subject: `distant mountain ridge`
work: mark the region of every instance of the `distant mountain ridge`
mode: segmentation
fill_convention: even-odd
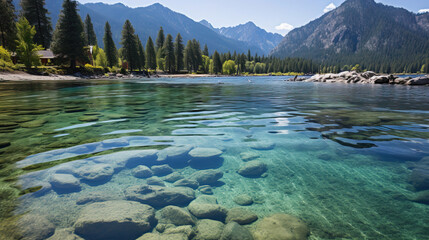
[[[263,54],[267,52],[258,46],[249,42],[235,40],[224,36],[206,27],[182,14],[175,12],[164,6],[158,3],[151,5],[147,7],[131,8],[119,3],[111,5],[102,3],[88,3],[86,4],[79,4],[79,13],[84,20],[86,14],[90,14],[100,47],[103,46],[102,38],[103,40],[105,22],[108,20],[111,26],[114,40],[119,47],[121,36],[122,27],[126,19],[129,19],[133,25],[142,42],[146,42],[149,36],[155,40],[160,27],[163,27],[165,34],[171,34],[175,38],[178,32],[182,35],[185,45],[187,40],[196,39],[201,42],[201,46],[208,45],[210,52],[217,50],[221,52],[234,51],[246,53],[249,48],[254,53]],[[51,15],[53,26],[57,23],[59,14],[62,7],[63,0],[46,0],[46,6]],[[19,0],[14,0],[14,4],[19,8]]]
[[[341,60],[361,62],[366,58],[389,60],[410,58],[410,60],[421,57],[428,57],[429,43],[429,13],[423,14],[415,14],[404,9],[384,5],[371,0],[347,0],[342,5],[319,18],[302,27],[292,30],[270,54],[279,57],[304,57],[334,63]]]
[[[239,26],[230,27],[214,28],[207,20],[203,20],[199,22],[208,28],[213,30],[226,37],[240,41],[251,43],[256,45],[260,48],[266,51],[265,53],[267,54],[279,44],[283,38],[283,36],[279,34],[275,33],[270,33],[263,29],[257,26],[252,22],[246,22],[248,23],[237,25]]]

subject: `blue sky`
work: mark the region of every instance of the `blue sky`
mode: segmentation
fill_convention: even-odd
[[[330,10],[344,2],[344,0],[246,0],[77,0],[82,3],[93,2],[115,3],[120,2],[131,7],[141,7],[150,5],[157,2],[173,10],[184,14],[196,21],[206,19],[216,27],[222,27],[233,26],[251,21],[270,32],[277,32],[284,35],[294,27],[298,27],[304,25],[310,21],[322,16],[325,12]],[[425,9],[429,11],[429,0],[375,0],[387,5],[405,8],[416,13],[421,10]]]

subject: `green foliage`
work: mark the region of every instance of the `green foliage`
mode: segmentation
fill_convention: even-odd
[[[165,40],[165,36],[164,31],[162,27],[160,27],[156,41],[156,52],[158,52],[163,48]]]
[[[113,67],[118,65],[118,54],[116,46],[113,40],[110,24],[107,21],[105,27],[105,32],[103,40],[104,44],[105,51],[107,59],[108,65],[109,67]]]
[[[236,71],[236,67],[235,62],[231,60],[227,60],[223,65],[223,74],[230,75],[235,75]]]
[[[16,30],[15,21],[16,17],[15,12],[15,8],[12,2],[12,0],[0,0],[0,45],[7,49],[11,50],[14,48],[15,44],[15,36]]]
[[[146,57],[145,56],[145,51],[142,44],[140,39],[137,34],[136,38],[137,38],[138,51],[139,59],[139,70],[142,70],[140,69],[145,68]]]
[[[133,70],[139,67],[139,57],[137,47],[137,39],[135,33],[135,31],[130,21],[128,20],[127,19],[123,27],[122,34],[122,40],[121,44],[123,45],[123,50],[122,55],[123,59],[127,61],[128,65],[128,69],[132,71]]]
[[[350,70],[358,72],[362,72],[361,66],[358,64],[357,64]]]
[[[157,63],[155,50],[153,42],[151,37],[149,37],[146,46],[146,67],[147,69],[156,70],[157,66]]]
[[[98,49],[97,54],[95,58],[95,66],[101,67],[103,68],[107,68],[108,66],[107,55],[106,57],[105,51],[101,48],[96,48]]]
[[[52,18],[48,17],[49,12],[45,7],[45,0],[22,0],[21,3],[23,16],[29,21],[30,25],[35,26],[36,30],[36,35],[34,36],[34,40],[38,45],[42,45],[46,49],[50,47],[52,36],[52,28],[51,19]]]
[[[93,66],[89,64],[85,64],[85,65],[81,71],[83,74],[90,75],[96,74],[97,75],[103,75],[104,73],[104,68],[100,66]]]
[[[84,48],[85,47],[84,34],[84,28],[83,23],[77,11],[77,2],[72,0],[64,0],[63,7],[62,11],[61,11],[57,25],[53,35],[53,40],[51,46],[51,50],[59,57],[66,60],[70,61],[70,66],[73,70],[76,66],[76,61],[80,61],[83,62],[87,59],[87,55]]]
[[[98,45],[97,43],[97,39],[93,26],[90,15],[88,13],[85,20],[85,41],[86,45],[93,46]]]
[[[13,63],[11,59],[10,53],[4,48],[1,45],[0,47],[0,71],[13,71]]]
[[[165,58],[165,63],[164,70],[169,72],[170,73],[174,73],[176,68],[175,55],[174,49],[173,38],[170,34],[168,34],[166,39],[165,40],[163,48],[163,50]]]
[[[210,71],[210,64],[211,62],[209,57],[205,55],[203,55],[202,58],[203,59],[202,62],[202,67],[201,69],[204,74],[208,74]]]
[[[220,73],[222,70],[222,64],[219,53],[216,50],[213,55],[213,73],[216,74]]]
[[[39,55],[36,52],[43,49],[42,45],[38,45],[33,42],[33,38],[36,33],[35,27],[30,25],[26,18],[22,16],[16,24],[17,28],[17,41],[16,39],[17,47],[17,55],[20,61],[24,64],[26,68],[31,68],[31,66],[38,66],[41,64]]]
[[[187,43],[185,50],[184,58],[185,66],[189,72],[197,72],[202,64],[203,64],[202,53],[201,54],[200,44],[197,40],[193,39],[192,42],[190,39]]]
[[[184,63],[184,49],[183,40],[179,32],[178,35],[176,37],[174,47],[175,58],[176,66],[176,72],[179,72],[184,69],[185,64]]]
[[[209,56],[209,52],[207,44],[205,44],[204,49],[202,53],[203,55],[208,56]]]

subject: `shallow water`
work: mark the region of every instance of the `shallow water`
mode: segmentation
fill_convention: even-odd
[[[77,205],[76,201],[92,192],[107,193],[114,199],[123,199],[126,187],[145,184],[145,180],[133,177],[132,170],[135,166],[126,164],[131,150],[164,149],[171,146],[182,146],[218,148],[224,152],[216,165],[169,164],[185,177],[199,170],[209,168],[219,168],[224,174],[219,183],[213,186],[213,192],[220,204],[228,208],[238,207],[232,198],[241,194],[249,194],[256,201],[248,209],[256,213],[260,218],[281,212],[299,217],[309,225],[312,239],[429,239],[429,206],[411,201],[417,194],[408,180],[412,170],[407,168],[407,162],[416,162],[429,154],[429,87],[415,87],[380,85],[357,85],[284,82],[285,77],[159,79],[155,80],[21,83],[4,83],[0,85],[0,139],[11,144],[0,149],[3,182],[8,179],[7,172],[19,173],[18,184],[23,189],[41,190],[21,196],[13,213],[43,215],[59,229],[72,227],[84,205]],[[76,168],[107,163],[115,169],[113,176],[100,182],[80,181],[80,189],[72,191],[61,191],[50,186],[52,175],[58,173],[76,174]],[[268,165],[267,174],[259,178],[246,178],[236,172],[244,162],[239,155],[245,151],[259,155],[257,160]],[[251,149],[253,142],[273,143],[274,148],[267,150]]]

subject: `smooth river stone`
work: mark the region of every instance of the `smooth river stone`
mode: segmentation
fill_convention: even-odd
[[[267,171],[267,166],[266,164],[256,160],[245,163],[243,166],[242,164],[242,166],[238,171],[239,174],[245,177],[254,178],[261,177],[261,175]]]
[[[198,222],[196,227],[197,231],[197,234],[195,238],[197,240],[219,240],[221,237],[224,228],[224,224],[222,222],[208,219],[204,219],[199,221]]]
[[[157,218],[159,222],[159,223],[168,224],[173,224],[177,226],[190,225],[195,225],[195,222],[193,218],[189,212],[185,209],[175,206],[168,206],[164,208],[157,212]]]
[[[94,164],[96,165],[86,166],[80,168],[75,171],[77,175],[78,175],[83,179],[87,181],[94,182],[106,181],[110,180],[112,176],[114,173],[114,169],[111,165],[105,164]]]
[[[165,176],[173,172],[173,169],[169,166],[165,164],[165,165],[154,166],[153,165],[151,169],[154,175],[159,176]]]
[[[226,223],[232,222],[236,222],[241,225],[244,225],[249,224],[254,222],[258,219],[257,215],[250,211],[242,208],[231,208],[233,209],[229,209],[227,215],[226,219]]]
[[[155,222],[155,211],[151,206],[130,201],[107,201],[109,202],[95,203],[91,204],[83,208],[78,218],[75,223],[75,232],[87,240],[112,239],[133,240],[150,230]]]
[[[150,185],[156,186],[160,186],[164,187],[165,185],[163,181],[158,177],[150,177],[152,178],[148,178],[146,181],[147,184]]]
[[[216,148],[195,148],[189,152],[189,155],[193,158],[216,158],[220,156],[223,152],[220,150]]]
[[[159,152],[157,161],[162,162],[164,161],[171,162],[179,161],[184,160],[188,160],[189,156],[188,153],[194,148],[190,145],[184,145],[182,146],[174,146],[166,148],[160,151]]]
[[[55,226],[48,220],[44,217],[39,215],[31,214],[25,214],[19,219],[17,224],[19,228],[19,232],[22,236],[21,240],[25,240],[46,239],[53,235],[55,231]]]
[[[172,185],[179,187],[188,187],[193,189],[197,189],[199,185],[198,181],[197,181],[193,179],[182,179],[177,181]]]
[[[259,158],[259,154],[252,152],[244,152],[240,154],[241,159],[246,162]]]
[[[153,176],[153,173],[151,169],[146,166],[142,165],[140,165],[138,166],[132,170],[132,173],[134,177],[139,178],[149,178]]]
[[[215,170],[211,169],[209,170],[204,170],[198,171],[194,173],[190,176],[191,179],[195,179],[201,185],[210,185],[216,183],[219,179],[223,177],[223,172],[219,170]]]
[[[70,174],[53,174],[50,180],[50,183],[54,189],[66,191],[76,191],[80,190],[80,182],[77,178]]]
[[[147,233],[145,234],[136,240],[188,240],[189,238],[184,234],[176,233],[178,234],[169,234],[151,233]]]
[[[74,229],[72,228],[65,228],[63,229],[57,229],[55,230],[55,234],[46,240],[84,240],[84,239],[74,233]]]
[[[166,176],[165,175],[164,181],[171,183],[173,183],[184,178],[181,174],[177,172],[174,172],[170,174]]]
[[[257,142],[253,142],[249,145],[252,149],[259,150],[270,150],[274,148],[275,147],[275,143],[268,141],[261,141]]]
[[[203,219],[210,219],[219,221],[224,222],[227,214],[228,210],[222,206],[214,202],[216,198],[214,198],[214,201],[209,198],[206,198],[209,196],[200,196],[195,200],[191,202],[188,206],[188,210],[195,216],[198,218]]]
[[[235,222],[230,222],[224,227],[220,240],[253,240],[253,237],[250,231],[246,228],[242,226]]]
[[[195,199],[195,195],[194,191],[190,188],[184,187],[176,187],[172,188],[168,187],[154,186],[145,185],[141,186],[136,186],[130,187],[125,190],[125,195],[128,200],[137,201],[146,204],[148,204],[156,208],[161,208],[169,205],[182,206],[186,206],[190,202]]]
[[[240,194],[242,195],[239,195],[233,198],[233,201],[237,204],[243,206],[245,206],[252,205],[254,201],[253,201],[252,197],[248,196],[250,195],[244,194]]]
[[[276,214],[269,217],[267,217],[259,221],[253,231],[253,235],[255,240],[280,240],[278,239],[287,240],[306,240],[309,234],[309,230],[306,224],[301,220],[297,218],[290,215],[284,214]]]

